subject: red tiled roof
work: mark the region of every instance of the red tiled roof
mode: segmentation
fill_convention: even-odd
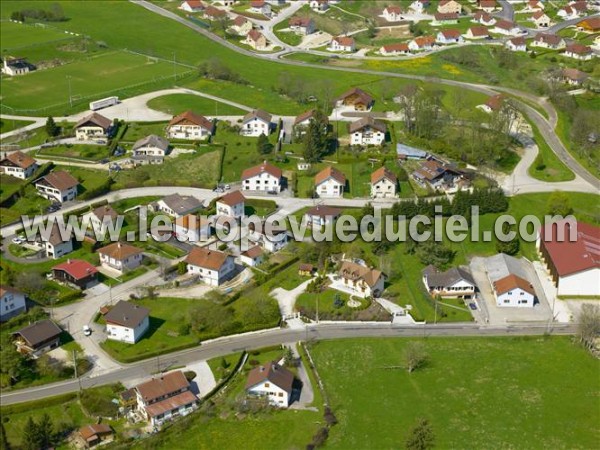
[[[489,97],[486,103],[487,106],[494,111],[498,111],[501,107],[504,100],[504,96],[501,94],[500,94],[493,96]]]
[[[40,179],[41,181],[43,180],[51,186],[61,191],[64,191],[73,187],[79,185],[79,181],[76,179],[69,173],[66,171],[61,170],[52,172],[45,176]]]
[[[244,17],[242,16],[236,16],[236,17],[233,22],[234,25],[238,27],[242,26],[250,21]]]
[[[394,43],[386,45],[382,46],[383,50],[387,53],[394,52],[408,52],[409,50],[408,44],[404,43]]]
[[[245,197],[242,193],[241,191],[233,191],[221,197],[216,200],[217,202],[225,204],[229,206],[232,206],[245,202]]]
[[[226,253],[216,250],[212,250],[202,247],[194,247],[187,256],[185,260],[187,264],[212,270],[219,270],[225,263],[229,257]]]
[[[263,254],[263,252],[260,246],[258,245],[254,245],[256,246],[252,247],[245,251],[240,254],[243,256],[245,256],[253,259]]]
[[[227,15],[226,11],[216,8],[212,6],[208,6],[204,12],[205,16],[213,17],[214,18],[223,17]]]
[[[179,124],[185,122],[196,125],[200,126],[208,130],[212,131],[214,126],[212,122],[205,117],[188,110],[176,116],[169,122],[168,127]]]
[[[345,46],[345,47],[354,45],[354,40],[352,37],[346,36],[337,36],[332,39],[337,42],[338,42],[340,46]]]
[[[575,54],[582,55],[590,54],[592,51],[590,47],[579,43],[572,43],[567,46],[565,50],[566,52],[570,52]]]
[[[501,20],[497,21],[495,26],[498,28],[506,30],[511,30],[517,27],[517,25],[513,22],[505,20]]]
[[[324,169],[315,176],[315,186],[320,184],[329,178],[332,178],[338,182],[343,185],[347,182],[344,174],[338,170],[330,166]]]
[[[74,127],[76,129],[88,123],[98,126],[105,130],[106,130],[112,125],[112,121],[104,116],[95,112],[79,120]]]
[[[531,284],[526,280],[514,274],[509,275],[492,283],[497,294],[503,294],[518,288],[535,296],[535,292]]]
[[[97,437],[97,435],[108,434],[113,432],[109,425],[105,424],[91,424],[81,427],[78,431],[79,435],[86,441],[95,440]]]
[[[538,19],[544,16],[546,16],[547,17],[545,13],[542,11],[536,11],[532,16],[533,19]]]
[[[489,36],[489,32],[487,28],[483,26],[475,26],[470,28],[471,35],[474,36],[478,37],[483,36]]]
[[[593,31],[595,31],[600,30],[600,17],[590,17],[578,23],[577,26],[589,29]]]
[[[375,171],[371,174],[371,182],[372,184],[376,183],[382,179],[386,178],[387,179],[396,184],[397,180],[397,179],[396,175],[385,167],[381,167]]]
[[[373,97],[363,90],[355,87],[345,92],[338,97],[337,97],[336,101],[340,101],[345,99],[351,96],[356,95],[358,96],[360,101],[367,105],[371,104],[373,101]]]
[[[459,16],[458,13],[436,13],[435,12],[434,17],[436,21],[447,20],[453,20],[458,19]]]
[[[139,254],[144,252],[143,250],[130,244],[126,243],[119,242],[115,242],[99,249],[98,253],[106,255],[111,258],[121,261],[125,259],[130,256]]]
[[[181,408],[182,407],[197,402],[197,397],[190,391],[186,391],[158,402],[145,406],[145,409],[149,416],[154,417],[158,416],[166,412]]]
[[[291,18],[290,18],[288,23],[290,27],[291,26],[307,27],[311,25],[312,19],[308,18],[297,17],[293,17]]]
[[[353,133],[359,130],[363,130],[366,126],[384,133],[387,131],[387,127],[385,123],[381,121],[377,120],[370,116],[366,116],[359,120],[351,123],[349,126],[349,132]]]
[[[447,29],[441,31],[442,35],[447,39],[455,39],[459,38],[461,34],[460,30],[454,29]]]
[[[401,14],[402,13],[402,9],[399,6],[395,5],[390,5],[392,6],[388,6],[383,10],[386,11],[389,13],[397,14]]]
[[[139,393],[145,402],[151,402],[158,398],[169,395],[189,387],[189,383],[182,371],[178,370],[147,381],[136,386],[136,389]]]
[[[428,46],[432,46],[435,42],[435,37],[431,36],[421,36],[416,38],[412,41],[420,48],[422,48]]]
[[[518,36],[520,37],[515,37],[509,40],[515,46],[521,46],[526,44],[525,38],[522,36]]]
[[[282,170],[275,166],[265,161],[261,164],[257,166],[252,167],[243,171],[241,178],[243,180],[253,177],[261,173],[265,172],[277,178],[282,178]]]
[[[0,165],[5,159],[24,170],[35,164],[36,164],[36,160],[28,155],[19,151],[13,151],[15,152],[8,153],[2,161],[0,161]]]
[[[54,270],[59,270],[65,272],[77,280],[85,278],[89,276],[98,272],[97,268],[90,263],[84,260],[72,259],[51,268]]]

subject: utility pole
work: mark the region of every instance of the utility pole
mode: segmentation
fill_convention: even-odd
[[[175,81],[176,79],[176,54],[177,53],[173,52],[173,74]]]
[[[71,82],[71,76],[69,75],[66,76],[68,83],[69,101],[70,106],[72,109],[72,99]]]
[[[82,390],[81,381],[78,374],[77,363],[76,355],[76,351],[74,350],[73,349],[72,353],[74,368],[74,375],[78,382],[79,387],[79,391],[81,391]]]

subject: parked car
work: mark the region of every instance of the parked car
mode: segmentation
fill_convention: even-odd
[[[109,160],[108,158],[103,158],[105,159],[100,160],[100,164],[106,164],[110,161]]]
[[[230,190],[231,188],[229,184],[226,184],[224,187],[225,190]]]
[[[277,195],[278,193],[278,192],[274,190],[271,190],[267,191],[267,194],[272,195]]]
[[[472,302],[470,303],[469,304],[469,308],[472,310],[476,310],[478,309],[476,304]]]
[[[90,336],[92,334],[92,330],[91,329],[88,325],[84,325],[83,328],[83,332],[85,336]]]
[[[25,240],[18,236],[16,238],[15,236],[12,240],[13,243],[19,245],[25,242]]]

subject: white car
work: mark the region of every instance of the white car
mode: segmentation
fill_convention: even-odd
[[[92,330],[91,329],[88,325],[84,325],[83,328],[83,332],[85,336],[90,336],[92,334]]]
[[[12,242],[19,245],[25,242],[26,240],[23,238],[19,236],[12,238]]]

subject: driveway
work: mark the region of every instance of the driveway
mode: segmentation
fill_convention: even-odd
[[[311,406],[314,400],[314,390],[306,369],[304,362],[300,357],[299,352],[295,343],[288,344],[284,344],[284,346],[291,348],[295,358],[300,359],[300,364],[297,369],[297,377],[301,384],[300,396],[290,405],[290,409],[300,409],[317,410],[316,406]]]
[[[286,317],[290,316],[294,314],[294,310],[295,302],[299,295],[303,293],[309,284],[313,279],[311,278],[301,284],[292,290],[286,290],[282,288],[277,288],[273,290],[270,294],[277,300],[282,317]]]

